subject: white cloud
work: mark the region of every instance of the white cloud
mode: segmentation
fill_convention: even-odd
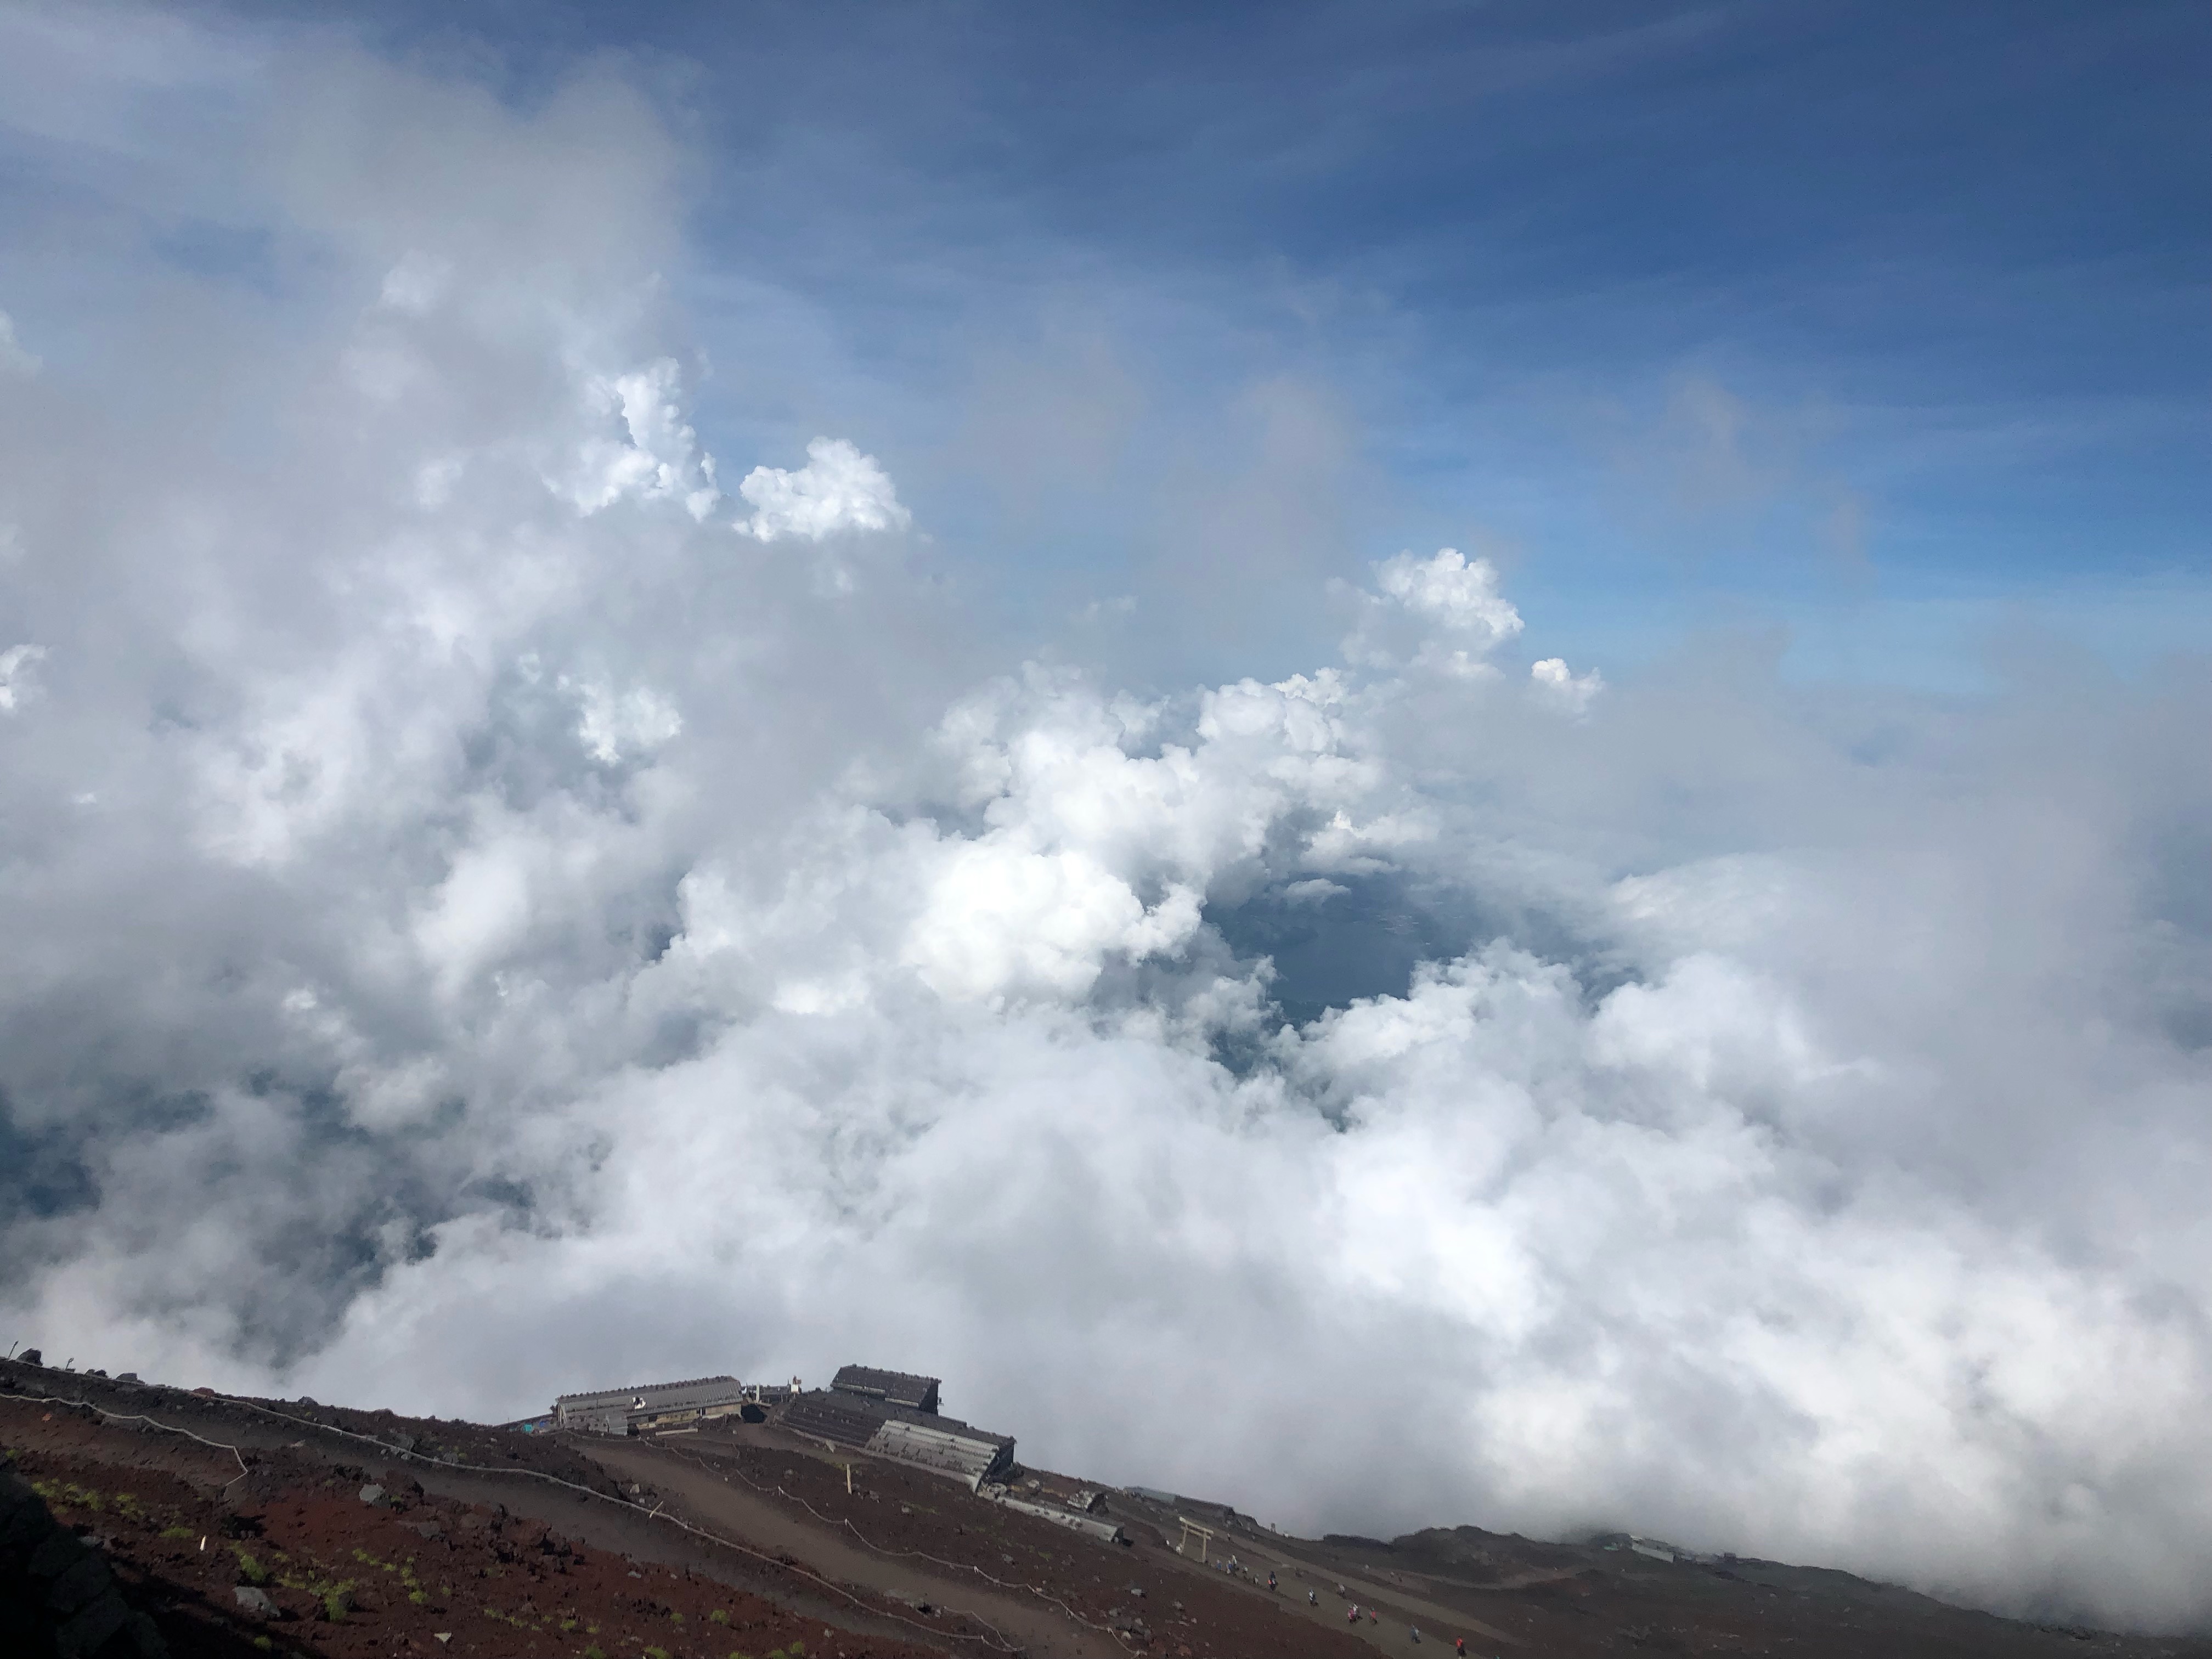
[[[593,683],[576,688],[581,708],[578,733],[590,756],[605,764],[613,764],[628,755],[649,753],[673,739],[684,729],[680,712],[671,701],[647,687],[637,687],[618,696],[610,687]]]
[[[1383,563],[1378,570],[1377,586],[1381,592],[1449,631],[1495,641],[1511,638],[1522,630],[1522,622],[1516,608],[1500,593],[1497,569],[1484,557],[1468,562],[1455,549],[1443,549],[1425,562],[1403,553]]]
[[[714,480],[714,459],[699,449],[693,428],[682,419],[679,371],[674,361],[662,358],[626,374],[588,378],[584,394],[589,403],[621,420],[620,436],[589,438],[578,446],[561,491],[584,514],[597,513],[625,498],[678,501],[695,520],[703,520],[722,497]]]
[[[738,484],[738,495],[756,509],[750,519],[738,521],[741,532],[764,542],[800,538],[816,544],[838,533],[902,530],[909,526],[912,516],[898,501],[893,482],[875,460],[846,440],[817,436],[807,445],[808,465],[795,471],[758,465]]]
[[[1547,704],[1574,715],[1584,714],[1606,684],[1601,674],[1594,669],[1579,677],[1572,675],[1564,658],[1540,659],[1531,664],[1530,674],[1534,691]]]
[[[2166,1623],[2212,1616],[2200,1566],[2212,1544],[2212,1237],[2203,1218],[2212,1068],[2201,667],[2139,684],[2041,683],[1970,706],[1786,691],[1754,670],[1612,689],[1601,720],[1557,718],[1599,684],[1547,657],[1521,688],[1490,671],[1523,626],[1486,561],[1401,556],[1357,592],[1344,662],[1158,695],[957,647],[938,587],[904,570],[832,597],[801,561],[735,559],[699,518],[714,480],[675,364],[693,360],[659,281],[679,223],[665,143],[618,92],[568,89],[534,112],[308,44],[276,68],[251,148],[288,169],[261,211],[319,248],[296,309],[199,325],[144,386],[63,387],[36,453],[0,447],[0,492],[30,532],[0,572],[0,611],[43,642],[0,656],[9,709],[43,647],[69,666],[67,695],[0,727],[10,877],[0,892],[0,1079],[11,1136],[85,1179],[81,1207],[0,1212],[13,1328],[111,1368],[507,1416],[627,1352],[635,1370],[789,1373],[868,1352],[945,1375],[964,1414],[1018,1431],[1039,1461],[1231,1496],[1282,1522],[1370,1530],[1465,1519],[1531,1533],[1603,1522],[1886,1574],[1986,1601]],[[749,477],[747,535],[814,542],[908,524],[888,477],[851,445],[818,439],[804,469]],[[200,441],[233,378],[268,398],[265,456]]]
[[[932,988],[950,998],[995,998],[1033,990],[1060,997],[1080,997],[1091,988],[1109,951],[1141,958],[1188,940],[1200,922],[1196,893],[1177,888],[1149,909],[1129,888],[1079,852],[1024,852],[1002,842],[956,843],[929,882],[929,897],[903,955]]]
[[[1354,596],[1360,620],[1343,647],[1347,662],[1380,668],[1404,667],[1463,680],[1493,678],[1496,670],[1485,659],[1501,645],[1519,635],[1524,624],[1517,611],[1500,591],[1497,569],[1486,557],[1468,560],[1456,550],[1445,548],[1425,561],[1402,552],[1376,567],[1376,591]]]
[[[19,644],[0,651],[0,714],[15,714],[38,694],[33,671],[47,654],[45,647],[35,644]]]

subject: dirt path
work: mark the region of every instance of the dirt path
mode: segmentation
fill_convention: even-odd
[[[152,1469],[198,1463],[197,1478],[209,1491],[228,1494],[244,1466],[232,1449],[267,1456],[294,1453],[343,1459],[379,1482],[415,1480],[431,1497],[504,1506],[509,1512],[553,1527],[578,1541],[627,1556],[640,1564],[694,1572],[759,1595],[803,1614],[861,1633],[928,1644],[945,1652],[976,1653],[975,1639],[904,1616],[899,1607],[879,1610],[836,1589],[836,1573],[820,1573],[830,1584],[815,1583],[810,1561],[777,1559],[778,1550],[732,1527],[732,1539],[703,1537],[682,1530],[672,1515],[655,1518],[618,1499],[581,1491],[519,1470],[459,1468],[395,1455],[361,1437],[231,1400],[172,1397],[134,1417],[109,1424],[108,1429],[143,1423],[150,1437],[142,1451],[125,1441],[117,1463]],[[64,1436],[71,1441],[92,1438],[92,1431],[70,1436],[70,1419],[54,1431],[50,1416],[38,1429],[40,1404],[60,1404],[92,1390],[80,1387],[64,1395],[40,1395],[27,1407],[17,1395],[0,1395],[0,1409],[23,1413],[15,1438],[30,1444]],[[190,1437],[181,1449],[155,1427]],[[117,1437],[105,1430],[97,1436],[107,1451]],[[235,1488],[241,1498],[253,1490],[252,1480]]]
[[[1239,1533],[1232,1544],[1237,1556],[1262,1577],[1272,1568],[1277,1571],[1281,1589],[1273,1595],[1255,1585],[1252,1592],[1273,1601],[1279,1597],[1286,1609],[1317,1625],[1356,1634],[1370,1644],[1395,1654],[1410,1651],[1409,1626],[1423,1629],[1423,1645],[1447,1652],[1454,1638],[1462,1635],[1523,1648],[1528,1638],[1474,1619],[1464,1612],[1438,1604],[1396,1586],[1321,1566],[1273,1541]],[[1351,1605],[1382,1613],[1380,1622],[1363,1619],[1355,1630],[1347,1620]],[[1211,1577],[1224,1576],[1186,1560],[1188,1570]],[[1346,1600],[1335,1597],[1333,1588],[1340,1582],[1350,1594]],[[1318,1605],[1307,1602],[1309,1590],[1318,1593]]]
[[[930,1568],[927,1564],[891,1559],[793,1513],[787,1506],[741,1486],[678,1452],[637,1442],[610,1441],[591,1444],[587,1455],[624,1480],[644,1483],[678,1502],[686,1519],[713,1530],[726,1530],[770,1550],[787,1550],[823,1576],[897,1599],[969,1614],[1039,1659],[1125,1659],[1125,1651],[1109,1636],[1084,1628],[1049,1607]]]

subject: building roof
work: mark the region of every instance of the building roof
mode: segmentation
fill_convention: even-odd
[[[878,1403],[865,1399],[824,1390],[812,1390],[799,1395],[784,1407],[777,1421],[788,1429],[856,1447],[865,1445],[884,1422],[886,1413]]]
[[[919,1413],[900,1413],[886,1419],[865,1447],[866,1450],[964,1480],[973,1491],[1011,1464],[1012,1442],[1006,1437],[987,1435],[963,1425],[954,1431],[941,1426],[945,1420]]]
[[[556,1412],[606,1407],[653,1411],[681,1409],[733,1401],[741,1395],[743,1386],[734,1376],[718,1376],[663,1383],[642,1385],[559,1396],[555,1403]]]
[[[925,1412],[851,1394],[817,1389],[801,1393],[783,1407],[778,1420],[786,1426],[854,1445],[865,1444],[886,1423],[898,1423],[981,1444],[1012,1449],[1015,1439],[932,1412]]]
[[[862,1395],[830,1389],[804,1392],[783,1407],[776,1420],[786,1429],[962,1478],[973,1488],[1012,1463],[1014,1440],[931,1412],[902,1407]]]
[[[837,1392],[874,1399],[914,1410],[934,1413],[939,1407],[939,1379],[848,1364],[837,1371],[830,1387]]]

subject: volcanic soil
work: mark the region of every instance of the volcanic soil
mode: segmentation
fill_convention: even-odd
[[[63,1522],[99,1543],[126,1591],[179,1656],[568,1656],[572,1659],[847,1659],[1025,1653],[1041,1659],[1352,1659],[1376,1650],[1510,1656],[1788,1654],[1811,1659],[2103,1654],[2129,1659],[2212,1659],[2212,1640],[2127,1637],[2008,1621],[1838,1573],[1747,1559],[1661,1561],[1620,1546],[1546,1544],[1461,1527],[1384,1540],[1290,1538],[1222,1506],[1183,1498],[1170,1508],[1107,1490],[1104,1510],[1129,1540],[1110,1545],[973,1495],[957,1484],[732,1419],[652,1438],[565,1437],[295,1401],[251,1400],[0,1364],[0,1444]],[[1024,1469],[1014,1495],[1038,1501],[1069,1496],[1084,1482]],[[1186,1517],[1212,1529],[1207,1561],[1178,1553]]]

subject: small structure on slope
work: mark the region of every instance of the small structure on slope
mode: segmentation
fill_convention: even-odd
[[[1014,1441],[939,1413],[939,1380],[856,1366],[842,1367],[830,1389],[801,1392],[783,1406],[776,1420],[785,1430],[955,1479],[976,1492],[988,1481],[1001,1479],[1012,1469]]]
[[[837,1371],[830,1386],[834,1391],[930,1414],[939,1413],[940,1379],[847,1364]]]
[[[747,1389],[733,1376],[718,1376],[665,1383],[644,1385],[559,1396],[553,1406],[553,1420],[561,1429],[617,1435],[739,1413],[748,1400]]]
[[[1005,1486],[988,1482],[980,1488],[980,1495],[1004,1506],[1059,1525],[1103,1542],[1125,1545],[1129,1541],[1122,1528],[1111,1519],[1079,1509],[1014,1497]]]

